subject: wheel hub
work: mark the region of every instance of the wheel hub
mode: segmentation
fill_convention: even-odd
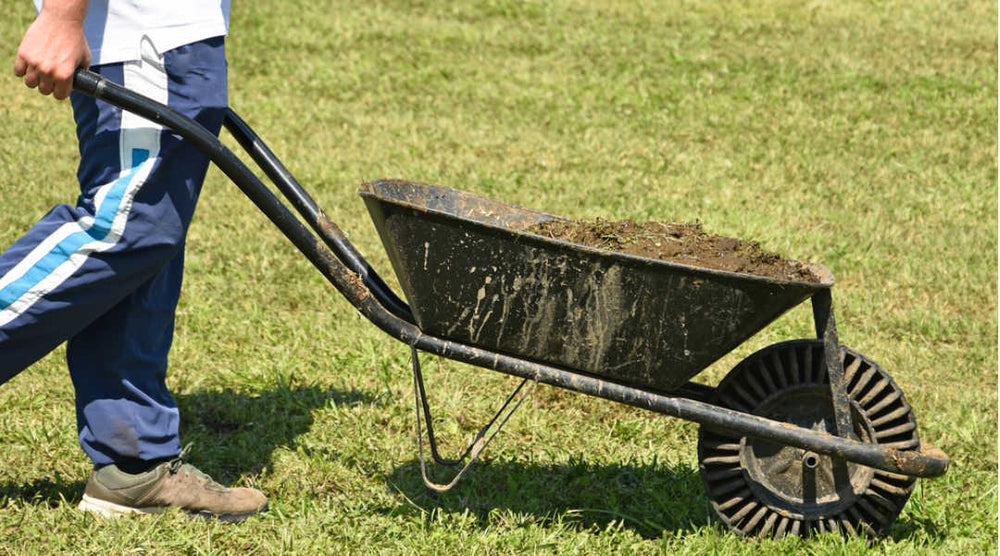
[[[761,439],[745,438],[741,441],[740,459],[748,475],[749,485],[756,495],[781,514],[789,517],[806,518],[817,515],[829,515],[849,506],[867,489],[874,474],[870,468],[854,464],[841,459]],[[765,401],[755,413],[771,419],[788,423],[804,428],[836,435],[836,428],[829,387],[809,385],[780,392]],[[871,434],[862,415],[852,404],[852,418],[855,430],[850,435],[852,439],[870,442]]]

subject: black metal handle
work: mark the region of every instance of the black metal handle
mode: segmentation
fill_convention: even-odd
[[[313,230],[350,270],[359,275],[378,300],[395,315],[409,322],[415,322],[414,317],[408,305],[399,298],[347,239],[336,224],[330,220],[325,213],[266,144],[236,112],[229,108],[224,119],[224,126],[246,151]]]
[[[98,90],[104,80],[101,76],[84,68],[79,68],[74,72],[73,79],[73,89],[92,97],[99,98]]]
[[[254,183],[265,189],[266,187],[240,159],[221,143],[215,135],[190,118],[164,105],[110,81],[103,77],[86,69],[80,68],[75,71],[73,79],[73,87],[76,91],[104,101],[168,128],[192,143],[208,156],[225,173],[239,185],[243,182]],[[259,201],[252,197],[255,202]]]
[[[318,207],[250,127],[230,109],[226,118],[227,128],[252,155],[255,161],[290,200],[304,218],[321,237],[329,250],[317,247],[316,239],[249,168],[211,132],[192,119],[162,104],[114,83],[91,71],[80,68],[74,73],[73,90],[110,103],[166,127],[192,143],[209,157],[307,257],[357,308],[362,301],[356,293],[357,275],[376,301],[407,322],[415,322],[409,308],[371,267],[365,259]]]

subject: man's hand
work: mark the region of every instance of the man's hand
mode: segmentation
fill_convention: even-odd
[[[24,78],[25,85],[32,88],[36,87],[44,95],[53,94],[56,99],[65,99],[71,91],[73,74],[77,68],[89,66],[91,55],[83,33],[83,24],[87,6],[86,0],[46,0],[40,13],[25,33],[17,53],[14,66],[14,74]]]

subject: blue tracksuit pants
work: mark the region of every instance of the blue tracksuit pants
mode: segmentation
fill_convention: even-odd
[[[67,342],[67,362],[75,389],[79,440],[84,451],[98,465],[112,463],[138,463],[175,456],[180,450],[177,408],[165,385],[168,352],[172,341],[175,309],[181,289],[185,237],[209,162],[202,153],[158,125],[81,94],[71,94],[81,156],[78,174],[81,190],[76,206],[57,205],[0,256],[0,385],[61,344]],[[220,36],[158,54],[148,39],[143,45],[143,60],[94,67],[102,76],[171,106],[218,134],[227,104],[224,40]]]

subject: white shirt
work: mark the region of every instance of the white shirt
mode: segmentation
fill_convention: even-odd
[[[140,45],[144,36],[149,38],[156,50],[161,53],[174,48],[209,38],[226,35],[228,31],[230,0],[89,0],[88,10],[84,24],[84,31],[92,57],[91,65],[97,65],[136,60],[140,59]],[[41,10],[42,0],[34,0],[36,10]]]

